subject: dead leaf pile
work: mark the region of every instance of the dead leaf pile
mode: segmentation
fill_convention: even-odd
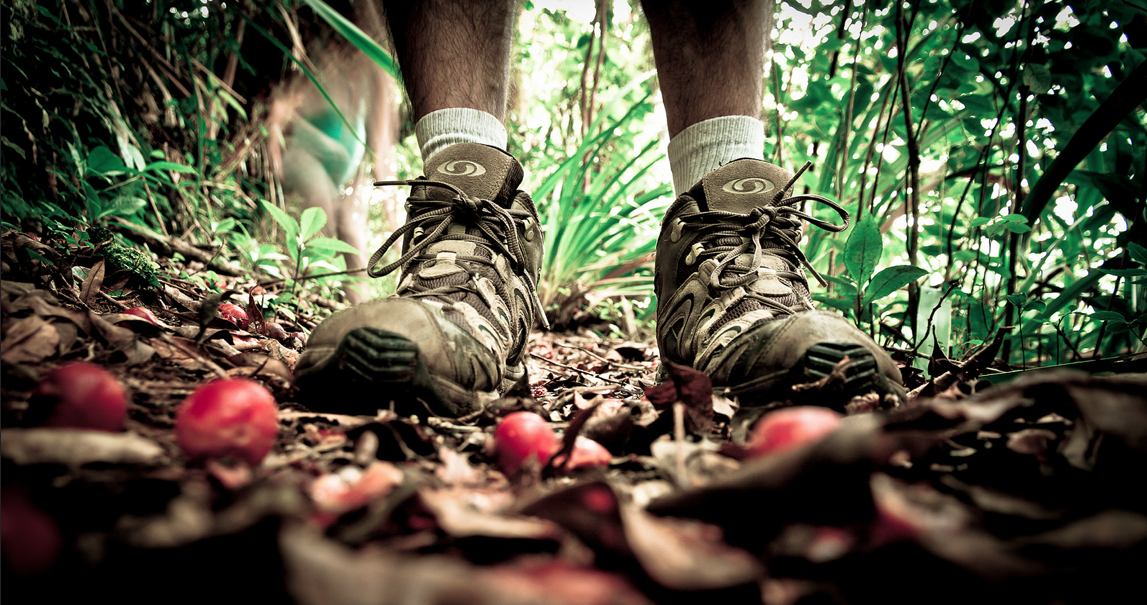
[[[1104,378],[1069,372],[1035,374],[970,395],[952,385],[974,378],[988,356],[944,369],[954,378],[936,381],[907,406],[887,410],[881,400],[832,403],[853,413],[825,439],[760,458],[746,457],[742,435],[758,414],[714,393],[706,376],[671,364],[655,386],[656,349],[584,335],[533,334],[527,361],[530,383],[462,418],[442,418],[408,402],[367,415],[317,413],[299,404],[291,373],[299,341],[249,330],[214,315],[220,302],[176,279],[146,296],[162,320],[157,324],[121,312],[106,290],[60,279],[41,264],[48,279],[3,282],[3,549],[4,597],[12,602],[69,602],[96,597],[125,602],[275,602],[309,604],[593,604],[710,601],[734,603],[1101,602],[1145,599],[1137,576],[1147,562],[1147,379],[1140,375]],[[176,406],[193,388],[217,375],[248,375],[270,386],[281,405],[279,440],[272,454],[253,470],[219,461],[198,465],[184,461],[171,433]],[[73,358],[101,362],[127,386],[132,398],[127,432],[116,434],[30,426],[29,393],[47,370]],[[509,477],[497,470],[490,442],[499,419],[520,409],[540,414],[560,433],[565,449],[550,462]],[[563,465],[578,436],[598,440],[613,456],[607,468],[569,469]],[[248,293],[240,296],[255,326],[268,325]]]

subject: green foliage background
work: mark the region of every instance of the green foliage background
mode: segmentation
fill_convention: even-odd
[[[889,346],[928,349],[931,325],[955,357],[989,338],[1000,326],[1013,326],[1004,354],[1013,365],[1047,365],[1144,351],[1147,262],[1147,135],[1143,105],[1147,92],[1147,7],[1130,1],[946,0],[908,2],[780,1],[763,109],[769,133],[765,157],[791,170],[812,162],[799,187],[840,200],[853,215],[853,228],[837,236],[813,229],[806,237],[807,255],[833,286],[816,296],[822,305],[839,309]],[[268,85],[288,69],[310,73],[301,38],[336,35],[308,2],[14,0],[3,5],[1,138],[5,225],[83,241],[81,225],[108,222],[183,237],[266,274],[299,277],[301,267],[318,271],[343,268],[336,244],[314,237],[310,249],[284,216],[264,217],[284,204],[270,173],[262,122]],[[649,329],[653,239],[670,196],[663,120],[646,27],[635,5],[605,2],[526,2],[519,20],[512,99],[508,117],[512,153],[522,160],[547,228],[547,255],[542,296],[553,320],[570,326],[589,306],[622,331]],[[420,170],[409,122],[400,149],[400,177],[415,177]],[[373,216],[378,242],[392,228]],[[329,294],[338,283],[330,277],[316,287]]]

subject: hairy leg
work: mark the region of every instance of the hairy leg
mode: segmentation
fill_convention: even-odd
[[[669,134],[674,136],[689,126],[707,119],[725,116],[745,116],[760,118],[765,52],[773,22],[774,0],[646,0],[642,4],[650,26],[655,60],[666,110]]]
[[[516,0],[384,0],[383,2],[416,120],[433,111],[451,108],[469,108],[488,112],[500,120],[504,118],[508,88],[510,53],[516,7]]]

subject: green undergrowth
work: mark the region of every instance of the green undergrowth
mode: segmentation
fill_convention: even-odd
[[[765,157],[791,171],[812,162],[796,188],[835,199],[853,215],[849,230],[836,234],[809,228],[801,245],[830,288],[813,288],[818,305],[836,310],[919,366],[934,347],[957,359],[1009,328],[1000,356],[1015,368],[1142,355],[1147,327],[1147,115],[1142,108],[1147,95],[1147,7],[1131,1],[1083,2],[938,0],[914,3],[806,1],[780,2],[764,88]],[[182,239],[275,285],[280,304],[292,306],[303,289],[334,298],[346,281],[341,245],[318,233],[326,217],[287,208],[271,169],[265,121],[270,84],[289,72],[315,77],[297,42],[344,38],[394,73],[387,50],[349,26],[347,7],[313,0],[264,4],[58,0],[3,3],[0,196],[6,226],[52,238],[73,238],[95,227],[112,227],[114,242],[156,259],[131,232]],[[635,2],[602,2],[588,23],[569,8],[524,2],[518,23],[507,124],[511,153],[522,161],[545,227],[547,251],[540,292],[548,317],[558,327],[590,326],[604,335],[651,336],[654,325],[651,254],[661,216],[672,197],[663,151],[667,136],[645,23]],[[420,174],[405,100],[399,177]],[[380,241],[397,226],[380,224],[376,207],[370,220]],[[829,220],[831,211],[812,206],[807,210]]]

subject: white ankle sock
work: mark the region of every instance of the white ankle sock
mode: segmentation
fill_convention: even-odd
[[[694,186],[707,173],[733,160],[747,158],[763,160],[764,126],[760,120],[746,116],[725,116],[706,120],[689,126],[671,139],[668,145],[668,154],[673,180],[675,195],[679,195]]]
[[[453,144],[468,142],[488,145],[505,150],[507,145],[507,132],[501,121],[488,112],[469,108],[448,108],[429,113],[421,118],[415,125],[415,131],[423,161],[427,161],[438,152]]]

